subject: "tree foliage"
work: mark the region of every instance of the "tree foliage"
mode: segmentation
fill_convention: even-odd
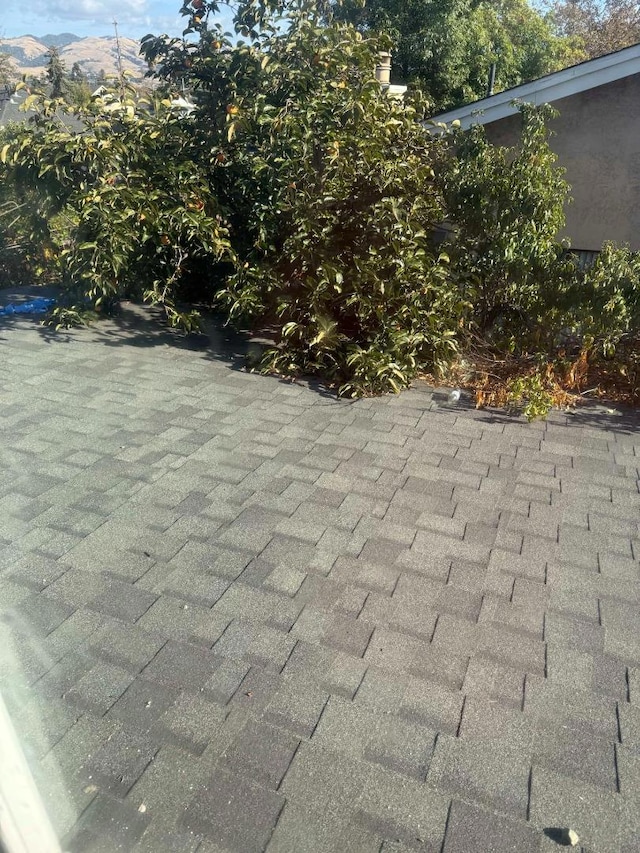
[[[437,144],[420,121],[425,115],[420,101],[403,103],[386,96],[374,78],[378,41],[363,38],[353,27],[336,23],[323,27],[310,7],[297,3],[290,6],[287,31],[265,27],[251,37],[258,7],[247,7],[239,12],[239,26],[252,40],[234,48],[198,15],[191,26],[199,33],[198,45],[152,38],[144,42],[146,55],[162,76],[188,78],[200,108],[194,119],[203,150],[207,150],[222,202],[229,210],[238,264],[221,297],[231,317],[263,318],[277,327],[277,346],[269,355],[269,364],[282,373],[319,372],[340,384],[344,394],[406,386],[421,365],[449,357],[453,346],[457,293],[431,239],[434,223],[443,215],[431,165],[431,151]]]
[[[7,86],[11,87],[15,82],[17,76],[15,67],[11,56],[4,53],[0,53],[0,86]]]
[[[62,98],[64,91],[64,87],[66,76],[66,70],[63,62],[60,57],[57,47],[50,47],[47,53],[46,77],[50,85],[50,94],[52,98]]]
[[[601,3],[594,0],[558,0],[550,5],[551,20],[559,37],[569,37],[579,41],[589,59],[609,53],[640,42],[640,6],[636,0],[605,0]]]
[[[229,247],[217,200],[197,163],[198,155],[190,129],[172,109],[171,102],[159,100],[152,105],[138,99],[134,90],[127,90],[124,97],[111,94],[95,99],[88,108],[75,110],[75,118],[84,124],[80,134],[59,121],[60,113],[70,112],[70,106],[38,94],[29,97],[27,105],[39,107],[37,124],[17,129],[14,139],[1,151],[13,185],[36,195],[34,237],[48,245],[51,261],[57,262],[62,281],[96,308],[125,295],[136,295],[164,308],[169,323],[190,328],[196,318],[177,309],[176,296],[184,279],[201,258],[219,259]],[[66,225],[61,234],[53,232],[62,217]]]
[[[481,125],[464,132],[454,130],[450,137],[450,147],[437,173],[452,231],[448,247],[467,298],[473,304],[476,322],[483,333],[498,330],[506,331],[521,343],[527,339],[526,334],[546,328],[547,313],[559,307],[567,270],[563,259],[563,249],[556,236],[564,224],[564,209],[568,199],[569,188],[549,146],[546,122],[555,112],[548,106],[540,109],[524,104],[520,108],[522,120],[521,138],[517,146],[510,148],[490,144]]]
[[[640,254],[631,252],[627,247],[606,243],[592,267],[587,270],[574,303],[575,311],[574,325],[578,326],[583,338],[589,346],[599,349],[606,355],[612,356],[621,343],[640,333]]]
[[[347,0],[334,6],[334,16],[354,23],[362,33],[386,33],[391,37],[394,55],[394,75],[399,81],[420,86],[431,100],[436,111],[485,97],[491,64],[496,63],[496,90],[508,88],[571,64],[583,57],[577,41],[555,34],[548,20],[523,0],[500,0],[491,3],[475,0]]]
[[[86,82],[87,78],[79,63],[80,62],[75,61],[73,65],[69,76],[71,81],[78,83]]]
[[[341,394],[355,395],[402,389],[422,370],[441,370],[473,331],[514,352],[548,352],[560,342],[608,351],[639,332],[637,260],[624,250],[606,250],[600,263],[583,275],[556,240],[568,189],[547,143],[546,112],[523,107],[522,143],[511,150],[489,145],[481,129],[433,133],[425,118],[428,108],[419,91],[399,101],[384,92],[373,76],[379,50],[389,40],[327,17],[327,10],[305,0],[248,0],[235,8],[234,37],[224,34],[216,2],[195,1],[182,7],[188,23],[182,37],[147,36],[142,49],[161,87],[147,100],[121,85],[72,110],[81,132],[72,131],[63,120],[72,108],[61,99],[33,93],[27,103],[36,109],[30,124],[16,129],[0,148],[2,190],[28,202],[23,226],[77,300],[72,312],[59,311],[56,322],[77,318],[87,305],[101,309],[122,296],[137,296],[164,308],[168,322],[189,330],[198,318],[181,302],[197,283],[198,298],[221,308],[232,322],[251,323],[274,339],[264,367],[287,375],[315,373],[331,381]],[[531,377],[510,390],[538,412],[544,383]],[[454,235],[442,243],[438,236],[445,221]]]

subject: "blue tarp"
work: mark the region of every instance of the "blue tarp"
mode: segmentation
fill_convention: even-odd
[[[38,314],[45,313],[54,305],[56,300],[53,298],[46,298],[40,297],[23,303],[10,304],[0,308],[0,316],[19,314]]]

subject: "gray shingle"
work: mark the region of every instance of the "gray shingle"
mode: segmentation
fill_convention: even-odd
[[[339,557],[334,564],[329,575],[333,579],[340,583],[361,586],[366,589],[379,591],[389,594],[393,592],[400,574],[399,568],[392,565],[384,565],[382,561],[378,562],[370,562],[363,553],[362,558],[356,559],[343,557]]]
[[[113,849],[131,849],[140,838],[149,822],[149,816],[140,813],[129,804],[123,802],[101,793],[82,815],[77,825],[72,832],[63,842],[66,849],[73,853],[99,853],[103,850],[106,838]]]
[[[630,749],[620,744],[616,744],[616,766],[618,774],[620,790],[621,795],[635,808],[637,815],[637,809],[640,802],[640,752],[632,748]]]
[[[449,797],[433,790],[420,781],[408,778],[382,767],[376,767],[371,773],[356,805],[356,820],[364,826],[385,836],[422,846],[426,850],[437,850],[442,846],[449,806]]]
[[[134,676],[125,670],[107,663],[100,663],[95,666],[65,693],[63,697],[78,707],[89,710],[100,715],[104,714],[126,690],[133,680]]]
[[[523,669],[538,674],[545,674],[545,645],[543,641],[521,631],[508,630],[500,625],[486,624],[476,624],[445,614],[439,617],[433,639],[433,645],[440,650],[450,649],[457,656],[468,656],[478,653],[511,667]]]
[[[147,633],[164,637],[180,642],[191,642],[210,647],[224,632],[231,620],[229,616],[219,613],[201,605],[170,596],[162,596],[155,601],[138,620],[136,625]]]
[[[306,606],[291,629],[292,636],[312,642],[320,642],[330,647],[358,657],[363,656],[368,647],[372,632],[371,626],[350,616],[336,612],[331,612],[310,606]]]
[[[301,677],[294,673],[283,677],[276,691],[266,706],[265,711],[265,719],[292,732],[300,737],[309,737],[313,732],[318,722],[329,697],[326,691],[312,681],[305,675]]]
[[[69,347],[46,342],[26,320],[6,330],[2,413],[5,476],[0,487],[0,596],[11,623],[0,624],[2,693],[28,733],[33,757],[51,747],[37,768],[59,829],[82,852],[105,849],[89,824],[93,811],[106,839],[137,853],[161,848],[212,853],[237,849],[367,851],[549,849],[555,844],[544,828],[574,825],[588,849],[629,853],[639,848],[637,732],[639,641],[637,417],[609,417],[589,407],[533,425],[501,413],[445,408],[423,383],[397,397],[341,402],[310,387],[228,369],[224,361],[181,347],[133,346],[134,323],[122,339],[119,321],[103,320],[120,343],[107,351],[93,330],[72,331]],[[49,703],[51,714],[39,732],[35,710]],[[63,805],[55,783],[61,767],[67,789]],[[99,785],[124,797],[123,807],[97,789]],[[145,340],[167,335],[144,325]]]
[[[124,797],[144,771],[159,749],[145,734],[133,734],[117,729],[107,740],[104,745],[93,754],[87,763],[86,768],[91,778],[101,789],[120,798]]]
[[[48,597],[43,593],[22,597],[15,609],[16,616],[28,630],[36,634],[47,636],[59,626],[72,614],[75,607]]]
[[[156,682],[169,688],[180,688],[198,693],[220,664],[220,659],[207,649],[184,643],[168,641],[142,672],[143,678]]]
[[[443,853],[468,853],[477,848],[478,843],[482,844],[483,853],[537,853],[540,849],[540,836],[532,826],[523,821],[517,821],[499,816],[494,813],[454,799],[448,821]]]
[[[355,853],[380,853],[380,838],[377,833],[370,832],[354,823],[353,814],[345,808],[339,815],[334,812],[327,814],[310,812],[306,804],[293,804],[289,801],[281,814],[267,850],[271,853],[315,853],[318,849],[328,853],[342,853],[346,850]]]
[[[339,819],[344,816],[344,806],[352,806],[368,784],[372,771],[371,765],[365,762],[356,760],[327,751],[310,743],[302,742],[287,772],[280,788],[281,793],[285,795],[288,801],[296,805],[303,805],[312,812],[318,812],[331,816],[337,813]]]
[[[111,583],[105,590],[86,603],[88,608],[101,612],[127,622],[134,622],[140,618],[159,597],[155,594],[128,584],[121,584]]]
[[[620,740],[624,746],[633,749],[640,750],[640,708],[634,705],[630,705],[625,702],[618,702],[618,708],[620,731]]]
[[[254,621],[286,631],[290,629],[296,620],[302,608],[287,596],[253,588],[244,584],[238,583],[227,590],[214,606],[212,614],[231,620],[233,618],[249,621]]]
[[[138,672],[144,668],[160,650],[166,641],[164,637],[159,634],[146,631],[140,626],[127,624],[113,619],[107,619],[97,631],[90,637],[90,648],[93,653],[107,661],[134,672]]]
[[[131,683],[124,693],[116,700],[107,713],[107,718],[136,731],[147,732],[153,725],[159,717],[163,715],[171,705],[176,693],[176,689],[167,689],[153,682],[138,679]]]
[[[446,735],[439,735],[427,778],[428,783],[439,790],[470,799],[521,818],[526,818],[529,792],[530,759],[517,742],[504,742],[500,737],[466,738],[457,739]]]
[[[158,823],[158,818],[171,821],[184,830],[179,818],[204,784],[211,776],[211,765],[194,755],[171,744],[163,744],[127,795],[127,801],[137,809],[142,805],[146,809],[142,813],[151,816],[153,823]]]
[[[623,803],[619,795],[568,777],[546,768],[534,766],[532,773],[530,819],[533,824],[542,827],[571,827],[578,835],[582,843],[588,849],[611,853],[622,850],[625,838],[630,836],[632,828],[624,817]]]
[[[215,783],[203,789],[188,807],[184,817],[184,825],[189,829],[209,837],[224,848],[245,853],[259,853],[265,849],[284,804],[284,799],[281,795],[254,784],[236,773],[220,768],[215,772]]]
[[[595,736],[591,730],[576,725],[555,727],[542,725],[538,728],[534,743],[534,765],[541,765],[563,774],[613,792],[617,792],[617,775],[614,742],[606,738]]]
[[[246,771],[254,781],[271,789],[277,789],[289,767],[299,745],[299,739],[289,732],[263,722],[250,720],[242,728],[233,742],[225,751],[223,759],[230,768]]]
[[[110,584],[108,579],[98,574],[75,569],[68,569],[52,583],[48,585],[44,594],[48,598],[66,605],[71,608],[81,607],[102,593]]]
[[[588,692],[568,691],[564,684],[526,682],[524,712],[536,719],[544,720],[547,725],[564,726],[578,725],[591,730],[596,734],[612,741],[617,739],[618,728],[615,700]]]
[[[525,675],[524,671],[505,666],[497,662],[476,657],[472,657],[469,661],[462,688],[467,697],[467,705],[470,697],[480,698],[485,697],[498,700],[503,704],[520,709],[523,704]]]
[[[171,706],[166,708],[165,712],[153,722],[152,736],[177,745],[188,751],[198,755],[202,753],[209,743],[218,737],[228,712],[220,706],[199,695],[194,696],[188,693],[181,693]]]

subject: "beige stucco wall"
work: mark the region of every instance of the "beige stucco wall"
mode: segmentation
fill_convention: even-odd
[[[562,236],[568,236],[574,249],[598,250],[606,239],[629,244],[633,249],[640,250],[640,74],[598,88],[557,101],[553,105],[561,115],[550,124],[556,135],[551,138],[550,143],[566,173],[566,179],[570,183],[573,202],[566,209],[567,226]],[[503,119],[486,126],[488,138],[498,144],[513,145],[519,137],[520,115]]]

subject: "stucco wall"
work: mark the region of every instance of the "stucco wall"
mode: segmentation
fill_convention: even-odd
[[[628,243],[636,250],[640,250],[640,74],[598,88],[557,101],[553,105],[561,115],[550,124],[556,135],[551,138],[550,143],[566,173],[574,201],[566,209],[567,224],[562,236],[568,236],[575,249],[598,250],[605,240]],[[496,144],[513,145],[519,137],[520,115],[505,118],[486,126],[488,138]]]

